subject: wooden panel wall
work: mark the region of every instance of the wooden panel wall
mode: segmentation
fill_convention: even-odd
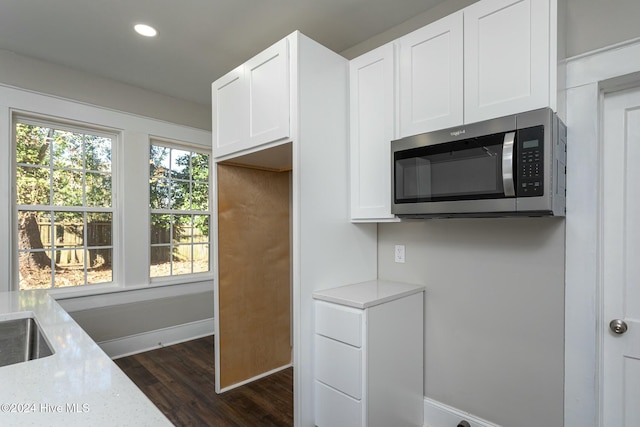
[[[220,387],[224,388],[291,363],[291,268],[290,229],[290,173],[269,171],[219,164],[217,168],[218,198],[218,231],[219,311],[220,367]]]

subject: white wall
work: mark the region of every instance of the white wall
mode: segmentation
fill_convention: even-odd
[[[116,82],[83,72],[24,56],[0,49],[0,83],[80,101],[99,106],[206,130],[211,130],[211,113],[210,107],[156,93],[125,84]],[[202,90],[211,90],[207,87]]]
[[[71,315],[95,341],[99,343],[114,340],[128,336],[142,334],[156,330],[168,328],[179,325],[213,318],[213,292],[199,293],[125,303],[110,306],[71,311]],[[66,304],[62,300],[63,307]]]
[[[379,275],[380,279],[397,280],[426,285],[425,332],[425,396],[500,425],[516,427],[561,426],[563,418],[564,309],[564,220],[556,218],[505,218],[501,219],[456,219],[384,224],[378,226],[378,251]],[[394,263],[394,244],[404,244],[406,248],[406,264]]]
[[[567,36],[566,45],[567,57],[571,57],[635,38],[640,37],[640,26],[637,21],[640,16],[640,0],[617,0],[613,1],[599,0],[565,0],[567,4]]]

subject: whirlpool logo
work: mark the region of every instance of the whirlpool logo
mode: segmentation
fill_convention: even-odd
[[[460,135],[462,135],[466,133],[466,131],[465,129],[461,129],[459,130],[455,130],[457,131],[450,132],[450,135],[456,137]]]

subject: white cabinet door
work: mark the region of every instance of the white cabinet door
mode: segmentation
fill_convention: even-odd
[[[400,99],[400,137],[408,136],[457,125],[463,123],[463,14],[459,11],[413,32],[399,39],[399,47],[400,73],[399,77]]]
[[[217,158],[284,138],[290,135],[289,119],[290,115],[288,40],[283,39],[232,71],[212,84],[213,155]]]
[[[550,101],[550,0],[483,0],[464,9],[465,122],[468,123],[548,106]]]
[[[354,59],[350,63],[350,170],[351,200],[351,217],[353,221],[388,220],[394,217],[391,213],[390,150],[390,142],[394,137],[394,103],[394,45],[390,43]]]
[[[248,136],[246,132],[247,126],[247,121],[244,80],[244,66],[239,66],[212,84],[212,102],[213,146],[214,155],[218,157],[233,151],[245,141]]]
[[[290,133],[289,118],[290,118],[289,81],[288,40],[283,39],[245,63],[245,72],[248,88],[249,118],[249,133],[250,145],[254,146],[288,137]]]

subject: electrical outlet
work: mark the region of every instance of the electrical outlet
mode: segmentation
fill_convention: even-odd
[[[395,245],[395,262],[398,263],[405,263],[405,245]]]

